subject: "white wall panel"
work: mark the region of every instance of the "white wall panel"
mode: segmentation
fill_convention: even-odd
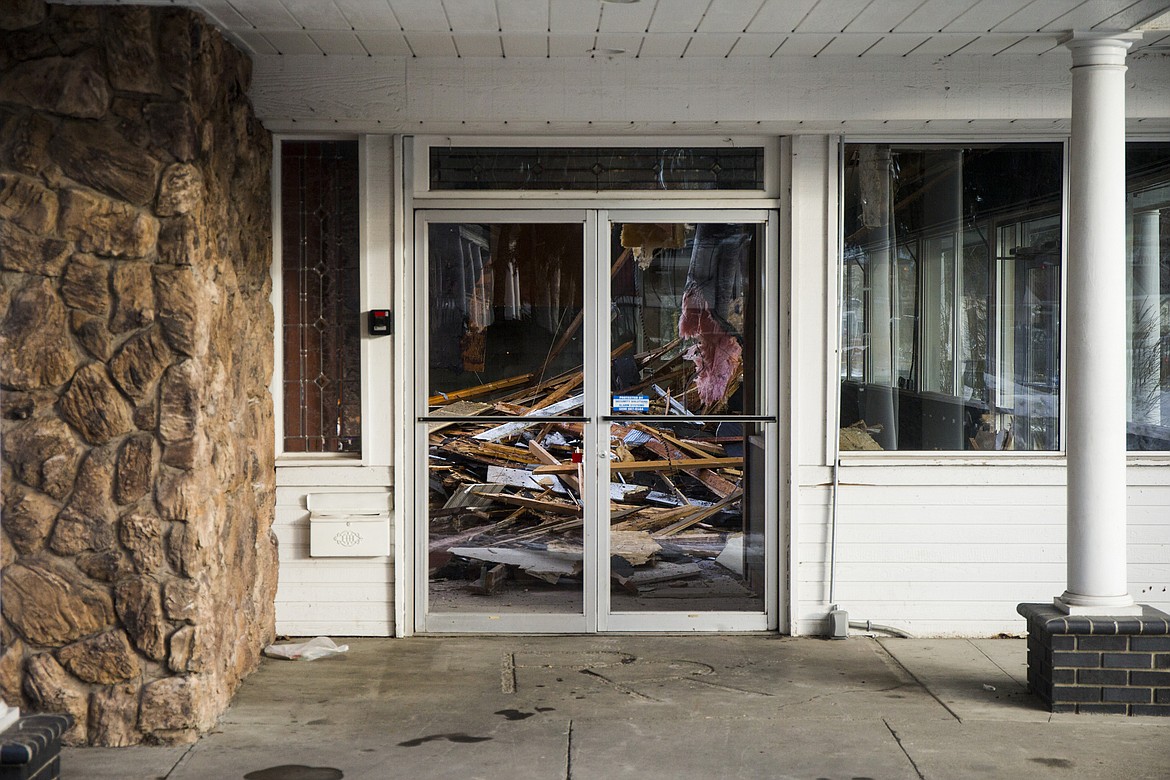
[[[353,467],[325,469],[279,467],[277,473],[276,513],[273,531],[278,540],[279,578],[276,600],[276,628],[278,633],[291,636],[315,634],[390,636],[394,634],[394,556],[374,558],[312,558],[309,554],[309,514],[305,502],[307,493],[364,491],[377,492],[389,489],[385,469]],[[385,484],[373,487],[346,483],[367,483],[381,478]],[[338,472],[353,477],[348,480],[335,478]]]

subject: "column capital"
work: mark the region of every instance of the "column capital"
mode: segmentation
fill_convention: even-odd
[[[1060,37],[1059,42],[1071,51],[1073,67],[1092,66],[1124,66],[1127,52],[1134,43],[1142,39],[1142,32],[1108,31],[1103,32],[1078,30],[1068,32]]]

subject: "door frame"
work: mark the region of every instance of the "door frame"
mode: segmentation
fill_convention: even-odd
[[[543,633],[775,631],[780,622],[781,555],[781,488],[786,483],[783,464],[787,461],[779,443],[788,427],[780,407],[781,352],[778,307],[782,277],[779,267],[779,213],[774,207],[760,208],[732,201],[713,208],[693,203],[666,204],[659,202],[648,208],[618,200],[569,205],[551,198],[547,203],[490,204],[487,208],[464,204],[417,204],[407,221],[411,237],[401,279],[409,301],[426,301],[426,224],[433,222],[476,222],[582,223],[583,228],[584,300],[596,302],[585,307],[582,326],[585,366],[602,366],[586,384],[584,416],[590,417],[585,441],[584,462],[592,464],[592,495],[582,495],[584,564],[582,610],[578,613],[428,613],[429,571],[427,536],[428,515],[425,510],[397,520],[408,526],[399,537],[409,539],[406,555],[395,556],[400,562],[409,557],[412,575],[397,580],[406,584],[413,633]],[[611,612],[609,558],[608,523],[602,522],[601,508],[609,505],[608,479],[600,473],[609,461],[601,430],[608,429],[609,371],[598,357],[609,350],[610,329],[599,326],[598,312],[606,311],[610,300],[611,226],[612,222],[752,222],[764,228],[756,281],[761,290],[761,409],[777,421],[765,426],[767,477],[765,496],[765,579],[762,612]],[[419,306],[404,308],[397,351],[405,353],[400,376],[410,377],[400,406],[408,432],[398,438],[405,443],[404,474],[414,501],[399,506],[417,506],[427,495],[427,471],[422,456],[427,447],[425,426],[418,422],[425,414],[427,309]]]

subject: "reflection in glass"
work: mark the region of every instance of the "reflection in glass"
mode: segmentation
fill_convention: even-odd
[[[578,422],[482,422],[476,417],[564,417],[582,414],[583,228],[581,224],[430,224],[428,232],[428,415],[451,420],[428,423],[428,488],[429,610],[433,613],[581,613],[583,609],[582,502],[580,480],[572,475],[536,474],[533,469],[549,462],[570,464],[583,447],[584,426]]]
[[[759,348],[754,335],[757,329],[756,250],[756,224],[734,224],[628,223],[614,225],[612,235],[611,301],[612,392],[616,398],[644,398],[644,408],[614,409],[614,413],[671,414],[757,414]]]
[[[1059,446],[1059,347],[1060,335],[1062,150],[1059,144],[959,145],[850,144],[845,146],[841,324],[841,450],[1056,450]]]
[[[1129,319],[1129,361],[1127,442],[1130,450],[1170,450],[1170,143],[1132,143],[1127,145],[1127,246],[1130,271]]]
[[[760,414],[760,351],[758,341],[757,224],[624,223],[612,226],[611,325],[613,414],[627,419],[609,426],[609,558],[611,570],[611,610],[616,612],[673,611],[764,611],[764,440],[762,424],[725,419]],[[678,423],[638,418],[677,415]]]

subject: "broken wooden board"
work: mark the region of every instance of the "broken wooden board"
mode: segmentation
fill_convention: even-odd
[[[501,563],[491,567],[483,565],[480,577],[476,582],[469,586],[470,591],[483,595],[494,595],[506,580],[507,566]]]
[[[458,508],[479,509],[490,507],[492,502],[488,495],[505,491],[506,485],[500,484],[471,484],[463,486],[448,499],[444,505],[443,510],[449,510]]]
[[[549,501],[524,497],[505,493],[496,493],[484,492],[478,494],[488,496],[491,501],[522,507],[536,511],[564,515],[581,516],[582,510],[580,506],[553,501]]]
[[[659,583],[701,576],[702,572],[701,567],[695,563],[678,564],[659,562],[651,568],[638,571],[627,577],[614,574],[613,579],[626,590],[632,593],[638,593],[642,588]]]
[[[661,545],[654,541],[648,532],[635,530],[610,530],[610,554],[618,556],[632,565],[637,566],[645,564],[657,553],[662,549]]]
[[[539,550],[492,547],[458,547],[449,549],[450,554],[479,561],[516,566],[529,574],[552,584],[556,584],[562,576],[575,576],[581,573],[583,557],[580,553],[543,551]]]
[[[539,442],[533,440],[528,442],[528,448],[530,453],[544,465],[563,465],[559,459],[543,447]],[[565,474],[563,477],[564,482],[580,494],[581,487],[579,478],[575,475]]]
[[[617,483],[610,483],[610,499],[619,503],[636,504],[640,504],[644,502],[651,491],[649,487],[635,484]]]
[[[453,417],[457,418],[478,416],[493,408],[491,404],[467,401],[458,401],[447,406],[442,407],[431,412],[432,417]],[[428,426],[427,433],[432,434],[459,423],[454,422],[450,423],[433,424]]]
[[[448,393],[439,393],[428,398],[428,406],[436,406],[448,404],[460,400],[486,395],[497,390],[504,389],[527,383],[533,378],[534,374],[530,373],[491,382],[485,384]]]
[[[539,491],[551,490],[559,494],[567,494],[567,490],[557,477],[550,475],[535,475],[529,470],[494,466],[487,467],[487,481],[495,485],[502,485],[522,488]]]
[[[496,442],[516,435],[532,425],[540,423],[526,422],[521,418],[516,422],[508,422],[471,437],[479,441]],[[582,393],[531,413],[543,417],[560,415],[582,406],[584,402],[584,394]]]

